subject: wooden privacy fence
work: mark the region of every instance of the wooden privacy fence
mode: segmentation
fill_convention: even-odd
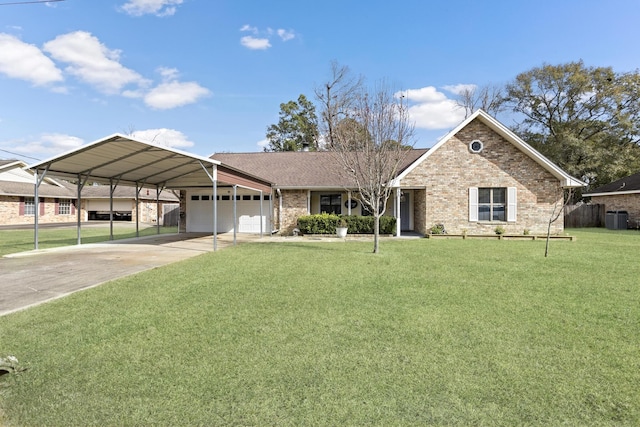
[[[581,204],[579,205],[568,205],[564,207],[564,226],[567,228],[592,227],[603,227],[605,224],[605,218],[606,214],[605,209],[605,205],[601,204]]]

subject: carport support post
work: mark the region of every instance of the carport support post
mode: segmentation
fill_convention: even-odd
[[[156,185],[156,220],[157,230],[157,234],[160,234],[160,226],[159,222],[160,214],[159,210],[160,206],[159,201],[160,190],[158,185]]]
[[[110,178],[110,200],[109,198],[110,204],[110,211],[109,215],[110,221],[110,239],[108,240],[114,240],[113,233],[113,197],[114,191],[113,180],[114,179]]]
[[[89,175],[87,175],[83,182],[82,174],[78,174],[77,191],[77,195],[78,205],[76,210],[77,214],[77,244],[80,245],[81,243],[81,231],[82,201],[81,192],[89,177]]]
[[[260,203],[260,238],[264,237],[263,236],[263,191],[261,190],[259,191]]]
[[[214,179],[212,180],[213,190],[213,195],[212,199],[213,203],[213,248],[215,252],[217,249],[217,198],[218,200],[217,191],[217,171],[214,165],[212,177],[213,175]]]
[[[37,168],[35,171],[34,201],[34,249],[38,250],[38,231],[39,205],[38,200],[39,202],[39,172]]]
[[[138,187],[138,182],[135,183],[136,187],[136,199],[135,197],[136,205],[136,238],[139,238],[139,192],[141,191],[142,187],[143,186]]]
[[[237,242],[236,237],[237,239],[237,227],[238,223],[237,212],[237,185],[233,185],[233,210],[234,228],[233,226],[234,232],[234,237],[233,241],[234,245],[235,246]]]

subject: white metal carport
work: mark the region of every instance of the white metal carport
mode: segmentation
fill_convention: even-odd
[[[115,134],[52,158],[28,166],[35,172],[34,201],[39,201],[38,188],[47,175],[77,182],[77,228],[78,244],[81,244],[81,194],[83,186],[89,181],[110,185],[110,211],[113,212],[113,193],[117,185],[136,186],[136,203],[142,186],[156,186],[156,203],[162,189],[209,188],[212,193],[213,240],[214,250],[217,246],[217,191],[219,186],[229,186],[235,193],[238,187],[257,192],[262,197],[263,193],[271,194],[271,183],[261,178],[253,176],[215,160],[132,138],[121,134]],[[34,246],[38,250],[38,209],[35,209]],[[113,220],[111,212],[111,237],[113,234]],[[238,222],[234,204],[234,221]],[[138,219],[136,214],[136,230],[138,230]],[[234,226],[234,241],[237,228]]]

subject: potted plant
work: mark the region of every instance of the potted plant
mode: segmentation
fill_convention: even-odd
[[[345,238],[347,234],[348,226],[347,222],[344,218],[340,218],[337,223],[336,228],[336,235],[341,238]]]

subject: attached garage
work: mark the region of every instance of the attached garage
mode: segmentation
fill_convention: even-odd
[[[233,189],[221,188],[216,196],[218,216],[218,224],[217,229],[218,233],[230,232],[234,230],[234,218],[237,218],[237,232],[242,233],[251,233],[270,232],[271,222],[271,194],[258,194],[244,189],[240,190],[236,189],[235,202],[235,216],[234,212],[234,200]],[[191,232],[210,232],[213,221],[213,195],[211,190],[193,190],[186,191],[186,210],[188,214],[186,218],[186,231]],[[262,209],[260,203],[262,197]]]

